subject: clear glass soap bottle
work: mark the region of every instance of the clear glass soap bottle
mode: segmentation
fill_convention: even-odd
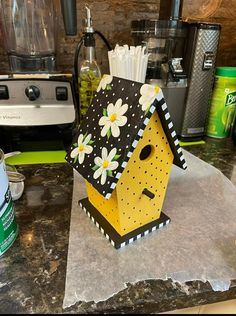
[[[81,120],[83,118],[87,111],[92,101],[94,95],[96,91],[101,78],[101,72],[96,60],[95,50],[95,46],[94,31],[91,25],[90,9],[86,7],[87,11],[87,27],[85,28],[83,48],[83,60],[79,63],[78,76],[79,99]]]

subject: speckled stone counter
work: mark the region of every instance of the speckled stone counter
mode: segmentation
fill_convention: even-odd
[[[73,173],[71,167],[66,164],[52,164],[48,165],[31,165],[19,166],[18,170],[26,176],[24,195],[15,204],[16,215],[20,230],[18,238],[13,245],[0,259],[0,313],[143,313],[157,313],[176,309],[226,300],[236,298],[236,280],[232,280],[229,291],[219,292],[213,291],[210,284],[197,281],[187,282],[184,286],[169,280],[149,280],[127,285],[127,288],[105,301],[97,303],[91,302],[80,302],[67,309],[62,310],[65,286],[67,257],[73,182]],[[218,168],[236,185],[236,147],[230,139],[219,140],[213,139],[207,139],[206,145],[190,146],[184,148],[200,158]]]

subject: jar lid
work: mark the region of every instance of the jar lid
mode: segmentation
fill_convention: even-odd
[[[236,77],[236,67],[217,67],[215,73],[216,76],[234,77]]]

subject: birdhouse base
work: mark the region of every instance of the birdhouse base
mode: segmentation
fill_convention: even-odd
[[[170,223],[170,218],[165,214],[162,211],[159,219],[153,221],[140,227],[137,229],[122,236],[118,234],[116,230],[113,227],[101,214],[89,201],[87,197],[86,199],[79,200],[79,204],[81,207],[92,221],[99,229],[116,249],[122,248],[123,247],[146,235],[163,227]]]

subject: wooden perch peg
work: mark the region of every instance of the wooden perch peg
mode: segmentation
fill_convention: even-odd
[[[150,191],[146,188],[141,192],[151,199],[153,199],[155,196],[155,194]]]

